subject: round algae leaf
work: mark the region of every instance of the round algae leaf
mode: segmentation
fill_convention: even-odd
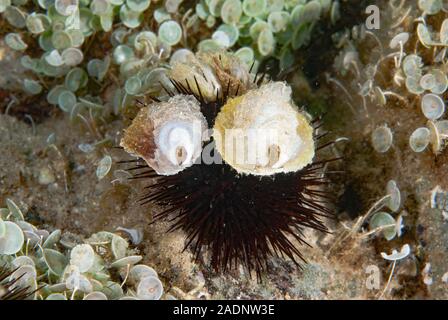
[[[80,49],[76,48],[67,48],[62,52],[61,57],[65,65],[70,66],[76,66],[82,63],[84,57],[82,52]]]
[[[447,91],[448,87],[448,79],[446,75],[443,71],[436,69],[433,70],[428,73],[433,76],[435,84],[434,85],[431,89],[431,92],[435,94],[441,95],[445,93]]]
[[[221,9],[221,17],[224,22],[224,23],[232,25],[238,23],[243,13],[241,1],[239,0],[226,0],[223,5]]]
[[[440,96],[433,94],[427,94],[422,98],[421,107],[422,111],[426,118],[430,120],[436,120],[438,119],[444,114],[445,110],[445,104],[443,100]]]
[[[417,34],[419,39],[423,46],[428,47],[432,45],[433,43],[430,32],[429,31],[427,27],[423,23],[419,23],[418,27],[417,28]]]
[[[104,178],[109,172],[111,168],[112,164],[112,159],[109,155],[105,155],[100,161],[97,168],[96,173],[98,179],[100,180]]]
[[[435,87],[436,83],[436,81],[434,75],[430,74],[427,74],[423,76],[422,77],[420,80],[420,86],[425,90],[431,90]]]
[[[256,17],[260,16],[265,12],[267,5],[267,1],[265,0],[244,0],[243,3],[242,8],[244,13],[248,16],[252,17]]]
[[[6,12],[4,11],[8,8],[7,7],[11,5],[11,0],[0,0],[0,13]]]
[[[54,48],[59,49],[64,49],[68,48],[72,46],[71,38],[69,34],[65,31],[57,31],[52,34],[51,38],[51,42]]]
[[[48,295],[46,299],[44,300],[67,300],[67,299],[63,294],[59,293],[53,293],[49,295]]]
[[[148,276],[148,277],[143,278],[139,283],[137,287],[137,295],[140,299],[147,300],[159,300],[163,294],[163,286],[161,282],[158,278],[152,276]]]
[[[383,236],[389,241],[395,238],[397,234],[397,232],[395,226],[395,219],[389,214],[385,212],[379,212],[375,214],[374,214],[370,220],[369,225],[370,230],[373,230],[382,227],[387,227],[382,230],[382,232]]]
[[[152,268],[146,265],[139,264],[134,266],[130,269],[129,275],[129,279],[132,284],[135,284],[141,281],[142,279],[150,276],[158,278],[157,272]]]
[[[403,70],[406,76],[409,77],[419,78],[422,74],[422,70],[421,70],[424,65],[421,57],[417,55],[413,54],[406,56],[403,61]]]
[[[284,11],[280,11],[282,12],[272,12],[268,17],[268,23],[271,29],[274,33],[280,32],[286,30],[289,23],[290,17],[289,13]]]
[[[426,14],[429,15],[434,15],[441,11],[443,7],[443,4],[441,0],[419,0],[418,3],[419,8]]]
[[[37,14],[34,12],[28,16],[26,20],[26,26],[29,31],[33,34],[40,34],[48,30],[51,26],[51,22],[49,18],[45,15],[41,14]]]
[[[111,249],[113,254],[116,259],[120,259],[125,257],[127,248],[128,248],[128,242],[120,236],[114,235],[111,244]]]
[[[259,35],[257,43],[258,47],[258,50],[262,56],[267,56],[273,53],[275,48],[275,44],[276,44],[274,35],[270,29],[264,29]]]
[[[23,86],[26,92],[32,95],[35,95],[41,93],[43,89],[42,85],[37,81],[32,79],[24,79],[24,81]]]
[[[55,250],[46,248],[43,250],[43,254],[44,260],[48,267],[50,271],[54,274],[58,276],[61,276],[67,264],[67,258],[61,253]]]
[[[80,272],[82,273],[87,271],[93,266],[95,259],[95,253],[92,247],[88,244],[82,244],[74,247],[71,252],[70,257],[70,265],[78,267]]]
[[[142,256],[130,256],[123,258],[116,261],[111,264],[112,269],[113,268],[117,268],[117,269],[128,266],[129,265],[133,265],[137,263],[142,260]]]
[[[226,48],[230,46],[230,41],[229,37],[225,32],[221,31],[218,30],[213,33],[212,38],[220,47]]]
[[[83,299],[84,300],[108,300],[107,296],[103,293],[98,291],[94,291],[86,295]]]
[[[6,232],[6,226],[4,221],[0,218],[0,238],[4,237],[4,236]]]
[[[250,66],[254,61],[255,55],[253,50],[249,47],[243,47],[239,49],[235,52],[235,54],[236,56],[247,65]]]
[[[120,11],[120,19],[126,27],[133,29],[139,27],[142,21],[143,21],[143,17],[140,12],[130,10],[126,5],[122,5]]]
[[[84,69],[80,68],[76,67],[78,68],[74,68],[68,72],[65,78],[65,87],[70,90],[70,91],[75,92],[86,85],[88,81],[88,77],[87,74]]]
[[[64,90],[66,91],[61,92],[58,98],[58,106],[65,112],[70,112],[73,108],[77,101],[77,99],[74,93],[68,90]]]
[[[264,21],[260,20],[251,25],[249,32],[250,35],[253,40],[257,40],[260,34],[263,30],[269,30],[270,28],[268,23]]]
[[[14,27],[21,29],[25,27],[26,25],[26,16],[24,12],[17,7],[13,6],[7,6],[6,9],[3,14],[4,17],[8,22],[10,24]]]
[[[448,120],[443,120],[435,123],[435,125],[438,131],[443,138],[447,138],[448,136]]]
[[[399,48],[408,42],[410,36],[409,33],[405,32],[403,32],[398,34],[390,41],[389,46],[391,49],[395,49]]]
[[[430,131],[427,127],[422,127],[415,130],[410,137],[409,142],[411,148],[414,152],[418,153],[422,152],[426,149],[430,142]]]
[[[11,255],[15,254],[20,251],[24,243],[24,236],[23,232],[20,227],[16,224],[10,221],[4,221],[2,224],[4,229],[3,233],[3,237],[0,237],[0,254]]]
[[[79,3],[78,0],[55,0],[54,4],[55,6],[56,11],[60,14],[64,16],[69,16],[75,13],[78,8]]]
[[[176,50],[171,56],[169,64],[172,65],[175,63],[187,63],[188,60],[194,58],[194,54],[191,50],[183,48]]]
[[[34,262],[30,257],[26,256],[17,256],[12,262],[12,266],[13,264],[14,268],[17,268],[24,265],[29,265],[35,267],[35,263]]]
[[[131,10],[137,12],[142,12],[149,8],[151,1],[149,0],[126,0],[126,4],[129,8]]]
[[[161,41],[171,46],[173,46],[180,42],[182,35],[182,30],[181,26],[175,21],[173,20],[169,20],[164,22],[160,25],[158,32],[158,36]]]
[[[116,47],[113,53],[114,62],[117,64],[121,64],[128,60],[132,59],[134,56],[134,52],[131,47],[130,47],[126,45],[120,45]]]
[[[229,39],[229,47],[231,47],[236,44],[240,35],[239,30],[236,26],[227,24],[223,24],[218,27],[217,31],[221,31],[227,34],[227,35]]]
[[[63,65],[64,63],[61,56],[58,51],[58,50],[55,49],[50,52],[45,54],[45,61],[51,66],[55,67],[59,67]]]
[[[420,82],[417,78],[410,76],[406,78],[406,82],[405,83],[407,90],[411,93],[418,95],[422,94],[425,91],[420,84]]]
[[[387,203],[388,208],[394,212],[396,212],[399,210],[401,203],[401,193],[398,187],[396,182],[394,180],[390,180],[387,184],[386,190],[388,195],[390,196],[388,204]]]
[[[148,47],[152,48],[154,51],[154,49],[157,45],[157,41],[158,41],[156,34],[150,31],[143,31],[139,33],[138,33],[134,39],[134,46],[136,50],[143,50]]]
[[[442,24],[440,32],[440,39],[441,43],[447,45],[448,43],[448,19],[445,19]]]
[[[17,33],[8,33],[5,37],[5,43],[12,49],[18,51],[23,51],[27,49],[29,47],[28,46],[23,40],[21,37],[21,35]]]
[[[380,126],[373,131],[372,136],[372,144],[375,150],[380,153],[384,153],[388,151],[392,145],[393,141],[393,136],[392,132],[390,128],[386,126]]]

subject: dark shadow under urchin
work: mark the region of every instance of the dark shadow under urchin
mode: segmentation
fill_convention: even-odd
[[[174,175],[161,177],[140,159],[127,161],[121,163],[135,163],[134,167],[128,169],[133,175],[132,179],[147,180],[151,181],[140,200],[141,205],[152,203],[159,206],[164,210],[154,216],[152,223],[162,220],[169,220],[172,224],[168,231],[183,230],[186,234],[186,243],[184,249],[191,248],[197,262],[201,262],[203,251],[208,250],[210,254],[210,264],[215,272],[221,273],[236,269],[241,264],[250,274],[253,270],[260,281],[263,273],[268,270],[268,260],[273,257],[288,257],[300,268],[299,260],[306,262],[297,245],[308,245],[304,236],[304,229],[309,228],[323,232],[329,232],[322,219],[333,216],[327,204],[333,198],[324,188],[328,183],[324,176],[324,170],[327,164],[338,159],[325,160],[313,163],[298,172],[268,176],[244,175],[238,173],[224,162],[220,164],[196,164]],[[178,93],[192,95],[197,99],[210,127],[213,127],[215,117],[230,95],[228,87],[217,93],[215,101],[205,101],[195,78],[199,94],[194,93],[188,80],[184,84],[171,80]],[[321,125],[321,118],[312,122],[316,132]],[[316,147],[317,152],[333,143],[331,142]],[[261,85],[264,75],[259,78],[255,77],[254,83]],[[327,134],[315,135],[316,144]],[[165,89],[171,97],[175,94]],[[237,90],[232,96],[239,95]]]

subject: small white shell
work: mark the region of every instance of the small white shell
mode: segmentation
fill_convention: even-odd
[[[381,255],[385,260],[394,261],[400,260],[406,257],[410,254],[410,246],[407,244],[405,244],[401,249],[399,253],[397,250],[393,250],[391,254],[389,255],[383,252],[381,252]]]

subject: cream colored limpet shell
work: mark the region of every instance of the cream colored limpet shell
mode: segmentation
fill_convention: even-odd
[[[197,159],[201,156],[202,148],[202,142],[208,140],[207,127],[207,123],[205,118],[200,111],[200,105],[192,96],[178,95],[171,98],[166,102],[154,103],[149,106],[140,110],[130,127],[127,128],[120,144],[128,153],[138,156],[144,159],[150,167],[154,169],[159,175],[173,175],[193,165]]]
[[[315,146],[313,138],[313,129],[306,117],[298,111],[297,107],[291,102],[291,88],[282,82],[271,82],[228,101],[216,118],[213,133],[216,146],[224,161],[240,173],[258,175],[270,175],[278,173],[285,173],[298,171],[311,163],[315,153]]]

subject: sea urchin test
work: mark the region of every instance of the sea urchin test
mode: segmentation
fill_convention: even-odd
[[[225,161],[240,173],[260,175],[271,175],[277,173],[283,173],[294,172],[303,168],[312,162],[314,155],[313,129],[303,114],[299,113],[297,108],[291,101],[291,88],[282,82],[273,82],[264,85],[241,96],[229,100],[218,115],[215,122],[213,137],[216,142],[216,147]]]

